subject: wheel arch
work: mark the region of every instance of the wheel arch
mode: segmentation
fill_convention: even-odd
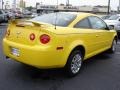
[[[83,59],[85,55],[85,47],[83,45],[79,45],[75,47],[74,47],[70,53],[69,55],[75,50],[80,50],[82,55],[83,55]]]
[[[83,57],[82,57],[84,60],[86,49],[85,51],[85,46],[80,44],[78,45],[77,45],[70,50],[67,56],[67,59],[65,65],[65,67],[68,61],[68,59],[71,54],[74,50],[80,50]]]

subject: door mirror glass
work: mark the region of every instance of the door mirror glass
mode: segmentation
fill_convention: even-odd
[[[109,27],[109,30],[113,30],[114,28],[114,26],[112,25],[107,26]]]

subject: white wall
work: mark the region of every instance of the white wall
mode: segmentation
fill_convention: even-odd
[[[2,9],[2,0],[0,0],[0,9]]]

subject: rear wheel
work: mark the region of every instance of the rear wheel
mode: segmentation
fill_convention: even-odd
[[[78,50],[74,50],[70,55],[68,59],[68,61],[65,68],[66,72],[67,75],[71,77],[72,77],[78,74],[80,71],[82,63],[82,59],[83,60],[81,52]]]

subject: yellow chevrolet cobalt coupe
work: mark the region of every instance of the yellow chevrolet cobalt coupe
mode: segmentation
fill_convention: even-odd
[[[55,13],[45,14],[29,20],[24,21],[16,20],[10,22],[5,36],[3,40],[3,49],[6,56],[10,58],[14,59],[19,62],[33,66],[41,69],[56,68],[64,68],[65,72],[70,76],[74,76],[78,74],[81,68],[81,66],[83,61],[104,51],[109,50],[110,52],[114,52],[115,51],[115,47],[117,43],[117,35],[115,31],[116,30],[111,30],[102,19],[93,14],[86,13],[66,12],[59,12]]]

